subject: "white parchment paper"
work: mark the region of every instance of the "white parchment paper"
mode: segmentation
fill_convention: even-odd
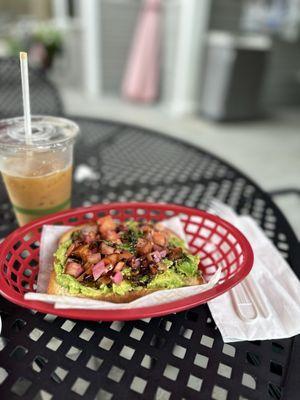
[[[41,237],[40,259],[39,272],[37,283],[37,292],[30,292],[25,294],[24,298],[28,300],[35,300],[53,303],[55,308],[64,309],[91,309],[95,310],[122,309],[129,309],[159,305],[165,303],[171,302],[209,290],[217,284],[221,276],[221,269],[218,269],[207,283],[200,285],[174,289],[162,290],[155,292],[129,303],[123,303],[117,304],[109,302],[83,298],[68,296],[62,296],[50,295],[46,293],[51,272],[53,268],[53,254],[55,253],[60,236],[72,227],[66,226],[44,225]],[[179,236],[186,241],[183,225],[178,217],[174,217],[162,222],[162,224],[175,232]]]

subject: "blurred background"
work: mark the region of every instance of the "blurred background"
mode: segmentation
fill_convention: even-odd
[[[273,195],[276,202],[281,207],[300,236],[300,61],[300,0],[76,0],[0,0],[0,61],[18,59],[19,50],[28,50],[32,71],[50,81],[57,87],[67,114],[115,120],[151,128],[193,143],[219,155],[240,169]],[[19,102],[15,111],[7,108],[8,96],[3,89],[7,81],[2,72],[0,79],[0,117],[22,113],[20,80],[18,74],[15,80],[16,90],[14,97],[19,96]]]

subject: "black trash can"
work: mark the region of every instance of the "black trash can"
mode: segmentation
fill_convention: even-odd
[[[213,120],[221,121],[246,120],[258,118],[262,116],[263,112],[260,105],[260,96],[267,66],[268,57],[272,44],[270,38],[263,36],[239,36],[224,32],[213,32],[208,35],[206,58],[202,83],[201,104],[201,111],[202,115]]]

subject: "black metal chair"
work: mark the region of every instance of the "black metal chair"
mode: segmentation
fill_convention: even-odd
[[[20,67],[18,57],[12,58],[0,58],[0,118],[7,118],[23,115],[22,97]],[[59,94],[56,88],[49,80],[45,74],[29,67],[30,92],[31,108],[32,114],[42,114],[59,116],[64,114],[63,104]]]

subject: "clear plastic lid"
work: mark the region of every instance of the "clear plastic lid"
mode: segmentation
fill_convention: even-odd
[[[32,117],[31,123],[32,125],[32,136],[30,144],[26,143],[24,124],[24,118],[22,117],[0,120],[0,151],[10,151],[8,152],[16,151],[16,152],[32,150],[48,150],[66,145],[73,142],[79,131],[78,125],[70,120],[63,118],[48,116],[37,115]]]

